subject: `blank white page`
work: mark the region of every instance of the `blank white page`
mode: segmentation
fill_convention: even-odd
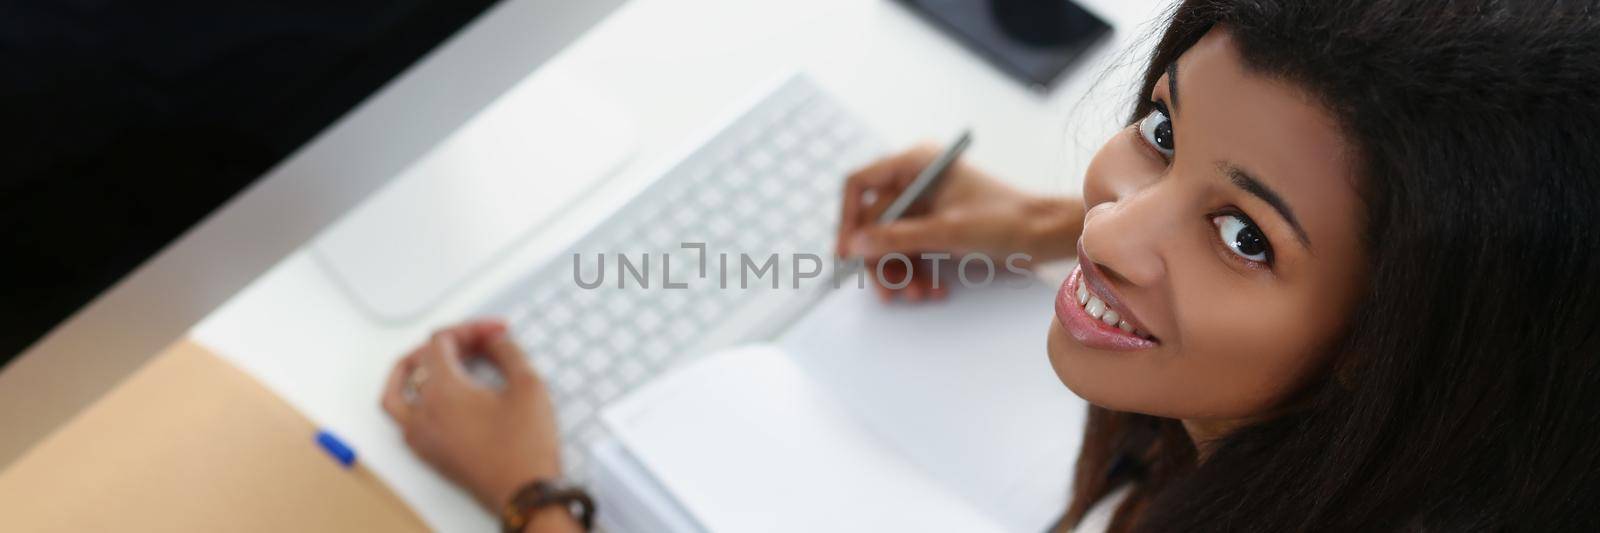
[[[856,290],[852,280],[829,296],[784,334],[779,343],[817,382],[905,458],[986,512],[1010,531],[1045,531],[1064,511],[1084,423],[1086,404],[1062,385],[1050,366],[1046,351],[1047,329],[1053,319],[1054,288],[1037,281],[1024,289],[1006,287],[1000,279],[985,289],[953,287],[947,302],[882,304],[871,290]]]
[[[775,346],[756,345],[709,355],[646,385],[604,411],[604,419],[619,440],[708,531],[816,532],[953,531],[978,533],[1004,530],[882,441],[825,392]]]

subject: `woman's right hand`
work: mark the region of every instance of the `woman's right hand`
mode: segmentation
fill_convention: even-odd
[[[1075,197],[1049,198],[1023,193],[959,159],[947,170],[949,174],[920,200],[914,203],[901,219],[882,225],[876,220],[888,206],[940,152],[938,146],[924,144],[866,166],[849,176],[845,186],[836,252],[840,257],[859,257],[865,259],[868,275],[886,301],[899,292],[910,301],[941,297],[948,291],[949,283],[942,281],[936,284],[929,263],[917,259],[922,252],[950,252],[951,258],[940,265],[942,271],[952,271],[964,253],[987,253],[998,268],[1004,269],[1007,255],[1021,252],[1033,258],[1024,264],[1072,256],[1082,225],[1085,204]],[[899,252],[914,260],[910,282],[898,292],[885,287],[875,275],[877,262],[882,256]],[[905,278],[904,264],[896,260],[884,264],[884,278],[894,282]]]
[[[449,479],[466,489],[489,511],[497,514],[521,486],[535,480],[553,480],[561,476],[560,445],[554,410],[547,389],[520,347],[508,336],[504,322],[483,319],[440,330],[393,366],[381,405],[400,428],[408,446],[419,457]],[[506,384],[501,390],[486,386],[470,378],[464,362],[471,357],[484,357],[498,369]],[[533,514],[541,526],[528,529],[542,531],[569,531],[579,529],[566,512],[542,512]]]

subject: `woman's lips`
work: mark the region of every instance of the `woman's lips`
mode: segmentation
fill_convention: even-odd
[[[1058,322],[1077,341],[1089,348],[1117,351],[1131,351],[1152,348],[1158,345],[1158,342],[1140,337],[1134,334],[1107,324],[1100,319],[1092,316],[1078,303],[1077,288],[1082,281],[1082,266],[1076,268],[1062,285],[1055,300],[1055,309]]]

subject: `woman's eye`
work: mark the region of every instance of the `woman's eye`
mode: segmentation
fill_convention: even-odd
[[[1145,142],[1154,148],[1164,156],[1170,159],[1175,152],[1175,142],[1172,129],[1172,124],[1164,105],[1157,102],[1154,109],[1138,122],[1138,129]]]
[[[1218,229],[1220,239],[1233,253],[1246,260],[1259,263],[1270,263],[1271,255],[1271,246],[1262,232],[1253,222],[1243,216],[1230,214],[1212,217],[1212,222]]]

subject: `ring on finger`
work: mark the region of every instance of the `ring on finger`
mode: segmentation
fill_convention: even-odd
[[[414,404],[421,398],[421,386],[427,381],[428,376],[426,368],[418,366],[408,374],[402,390],[402,394],[406,402]]]

